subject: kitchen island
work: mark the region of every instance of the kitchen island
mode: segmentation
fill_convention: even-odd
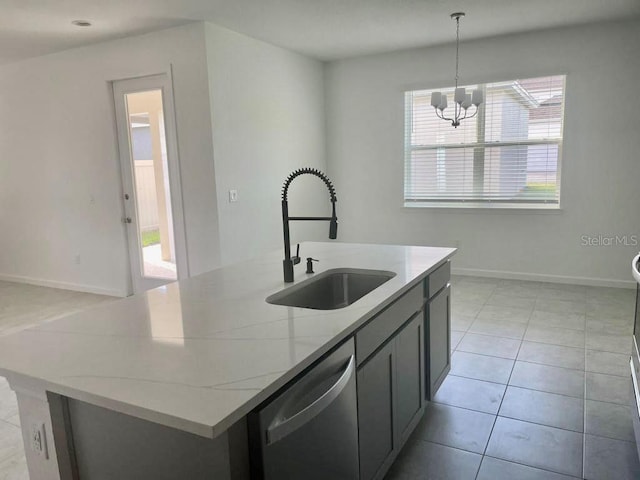
[[[282,254],[278,250],[261,258],[225,267],[98,307],[0,339],[0,374],[6,376],[17,394],[28,465],[32,480],[78,478],[74,457],[74,437],[69,425],[69,402],[79,407],[73,410],[78,418],[103,418],[104,435],[141,429],[146,433],[137,441],[145,447],[133,456],[141,457],[160,448],[164,438],[191,452],[209,452],[203,464],[212,471],[212,478],[247,478],[246,416],[341,343],[352,337],[409,291],[425,291],[425,300],[429,299],[429,276],[446,265],[446,279],[448,283],[448,261],[456,249],[445,248],[310,242],[301,244],[301,256],[317,258],[316,274],[334,268],[369,269],[394,272],[395,276],[353,304],[341,309],[324,311],[268,304],[265,298],[289,286],[282,281]],[[310,277],[301,266],[296,268],[294,285]],[[104,451],[104,465],[118,463],[115,452]],[[194,464],[193,459],[185,458],[185,464]],[[444,343],[439,350],[449,349]]]

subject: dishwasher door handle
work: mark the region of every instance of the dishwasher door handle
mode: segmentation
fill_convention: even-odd
[[[306,424],[331,405],[334,400],[340,395],[354,374],[355,368],[355,356],[351,355],[346,368],[337,381],[326,391],[305,408],[291,416],[283,421],[277,420],[268,427],[266,433],[267,444],[272,444],[286,437]]]

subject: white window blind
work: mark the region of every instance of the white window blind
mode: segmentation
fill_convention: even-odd
[[[430,102],[432,90],[405,91],[405,164],[404,193],[406,206],[510,206],[526,208],[558,208],[560,198],[560,161],[563,128],[565,75],[466,86],[467,90],[478,88],[483,89],[485,100],[475,117],[465,119],[457,129],[448,122],[438,118]],[[453,88],[437,89],[453,99]],[[445,112],[445,116],[452,116],[453,104],[452,100]]]

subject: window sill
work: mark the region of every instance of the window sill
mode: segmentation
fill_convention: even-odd
[[[561,208],[559,204],[534,204],[512,203],[497,203],[475,202],[468,202],[404,202],[404,208],[410,210],[430,209],[441,210],[473,210],[498,211],[503,210],[512,211],[516,210],[520,211],[543,212],[560,212]]]

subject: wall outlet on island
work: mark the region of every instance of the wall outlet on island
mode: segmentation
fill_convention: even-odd
[[[32,423],[30,433],[30,441],[31,449],[39,456],[44,457],[44,459],[48,459],[48,455],[46,442],[45,429],[45,425],[42,423]]]

